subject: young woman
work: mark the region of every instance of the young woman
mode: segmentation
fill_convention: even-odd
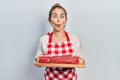
[[[39,57],[44,54],[48,54],[52,56],[56,56],[69,55],[75,55],[80,56],[81,51],[81,47],[79,38],[75,35],[69,33],[65,31],[65,27],[67,20],[67,13],[65,9],[58,3],[54,4],[56,5],[53,5],[49,12],[49,17],[48,19],[50,23],[53,28],[53,31],[51,33],[44,35],[41,37],[39,42],[38,47],[36,58],[36,61],[39,61]],[[58,67],[60,68],[52,67],[46,67],[45,73],[44,76],[44,80],[77,80],[77,74],[74,68],[64,68]]]

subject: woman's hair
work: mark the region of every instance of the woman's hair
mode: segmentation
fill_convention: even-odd
[[[49,12],[49,20],[51,17],[52,11],[57,8],[61,9],[65,12],[65,16],[67,20],[67,13],[64,7],[62,7],[59,3],[55,3],[57,4],[54,4],[51,8]]]

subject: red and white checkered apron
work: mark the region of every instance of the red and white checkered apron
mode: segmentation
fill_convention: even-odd
[[[53,56],[57,56],[68,55],[73,55],[74,53],[73,47],[71,41],[70,43],[70,39],[66,31],[65,33],[67,41],[59,43],[53,43],[52,40],[52,34],[54,33],[50,33],[49,36],[49,42],[47,46],[47,54],[49,54]],[[60,68],[52,67],[46,67],[45,73],[44,76],[44,80],[77,80],[77,76],[76,72],[74,68],[64,68],[58,67]]]

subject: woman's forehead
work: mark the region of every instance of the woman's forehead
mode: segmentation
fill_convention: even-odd
[[[58,13],[65,14],[64,10],[61,8],[55,8],[52,12],[52,14],[57,14]]]

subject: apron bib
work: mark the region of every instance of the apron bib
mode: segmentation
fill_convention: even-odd
[[[70,39],[66,31],[65,34],[67,41],[59,43],[53,43],[52,40],[52,35],[53,33],[48,34],[49,36],[49,41],[47,47],[47,54],[54,56],[70,55],[74,55],[74,52],[72,44],[70,41]],[[44,76],[44,80],[77,80],[77,76],[76,72],[74,68],[64,68],[58,67],[60,68],[52,67],[46,67],[45,73]]]

